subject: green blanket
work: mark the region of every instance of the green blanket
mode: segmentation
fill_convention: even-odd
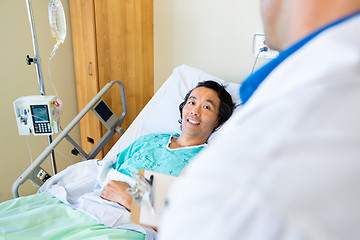
[[[145,239],[145,234],[130,230],[118,228],[109,228],[100,223],[96,220],[80,211],[76,210],[70,206],[64,204],[47,192],[19,198],[0,203],[0,239],[22,240],[41,239],[43,240],[48,239],[117,239],[141,240]]]

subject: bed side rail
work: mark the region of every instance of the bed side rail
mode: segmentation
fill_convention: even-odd
[[[98,93],[81,111],[61,132],[54,140],[21,175],[14,183],[12,187],[12,193],[14,198],[19,197],[18,191],[20,186],[27,180],[31,180],[38,185],[41,186],[50,176],[45,170],[40,167],[42,163],[51,153],[64,138],[68,140],[81,155],[86,159],[93,159],[102,149],[115,133],[122,135],[124,131],[121,127],[127,112],[126,100],[125,95],[125,91],[123,83],[119,81],[112,81],[106,84]],[[88,154],[68,135],[69,133],[91,109],[108,130]],[[119,85],[120,89],[122,106],[122,114],[118,119],[115,115],[102,99],[102,97],[115,83]]]

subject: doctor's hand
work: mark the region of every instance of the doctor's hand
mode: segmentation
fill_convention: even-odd
[[[129,186],[126,182],[111,180],[103,189],[103,190],[100,196],[104,199],[118,203],[126,208],[130,211],[131,211],[132,200],[132,196],[128,193],[127,194],[126,189],[130,187]]]

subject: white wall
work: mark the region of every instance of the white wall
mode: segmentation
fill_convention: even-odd
[[[28,139],[34,160],[48,144],[47,137],[37,136],[19,136],[13,108],[13,101],[21,96],[34,95],[40,94],[35,65],[28,66],[25,61],[26,55],[34,56],[30,28],[25,0],[18,1],[1,1],[0,8],[1,57],[0,72],[0,108],[1,114],[0,121],[1,131],[0,136],[1,162],[0,173],[0,202],[12,198],[11,187],[13,183],[30,164],[30,156],[27,144]],[[77,113],[76,93],[73,60],[70,23],[69,19],[67,20],[68,32],[66,41],[59,49],[51,63],[51,75],[57,91],[65,106],[61,124],[65,127]],[[32,0],[33,11],[34,15],[38,42],[43,71],[45,90],[48,96],[55,93],[49,80],[48,67],[48,58],[54,43],[50,33],[48,21],[48,1],[38,0]],[[20,187],[20,195],[25,195],[33,193],[37,190],[29,182]],[[56,153],[58,170],[64,169],[69,163],[60,155]],[[68,0],[62,0],[68,18],[69,18],[69,7]],[[69,156],[69,148],[61,146],[59,150]],[[46,162],[42,165],[46,170],[51,171],[50,163]],[[77,129],[73,134],[73,139],[79,139],[79,132]],[[77,161],[73,157],[71,161]]]
[[[242,82],[251,71],[255,59],[252,53],[252,40],[255,33],[263,32],[260,14],[259,1],[239,0],[154,0],[154,22],[155,82],[154,87],[156,91],[161,85],[170,75],[174,67],[184,64],[187,64],[200,69],[230,82]]]

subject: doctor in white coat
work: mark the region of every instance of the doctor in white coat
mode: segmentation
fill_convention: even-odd
[[[159,230],[159,240],[209,239],[224,240],[242,239],[277,240],[285,239],[348,240],[360,238],[360,58],[360,0],[261,0],[262,11],[267,41],[270,47],[281,51],[281,55],[245,80],[240,90],[243,106],[221,129],[209,148],[200,153],[170,190],[168,207]]]

